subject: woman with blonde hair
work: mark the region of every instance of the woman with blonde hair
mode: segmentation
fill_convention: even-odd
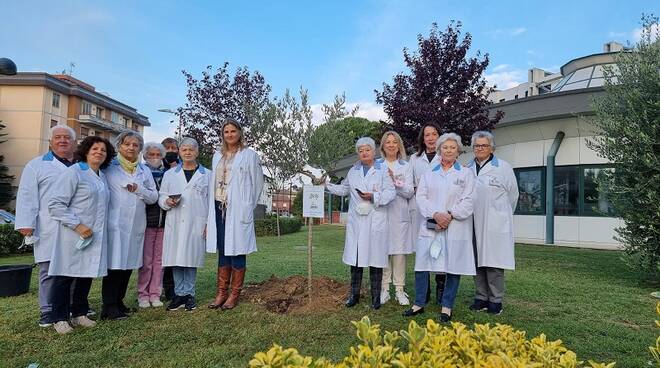
[[[412,166],[406,159],[406,154],[402,139],[396,131],[388,131],[383,136],[380,142],[380,152],[383,157],[376,161],[387,166],[387,175],[392,179],[396,192],[394,200],[388,204],[387,209],[388,225],[386,243],[389,253],[389,265],[383,271],[381,298],[381,304],[385,304],[390,298],[389,289],[391,281],[395,287],[395,297],[400,305],[409,305],[408,295],[404,291],[406,271],[406,255],[413,253],[413,243],[411,239],[411,218],[409,200],[414,194],[414,188]]]

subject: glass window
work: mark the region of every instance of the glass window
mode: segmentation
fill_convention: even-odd
[[[86,101],[84,101],[82,102],[81,113],[84,115],[91,115],[92,108],[92,104]]]
[[[578,166],[563,166],[559,167],[555,167],[554,198],[554,215],[578,215],[579,178],[578,174],[579,170]]]
[[[579,69],[575,71],[575,72],[568,83],[571,83],[583,80],[589,79],[591,76],[593,71],[593,67],[586,67],[588,68]]]
[[[566,84],[567,85],[563,86],[561,90],[564,91],[586,88],[589,83],[590,80],[583,80],[578,82]]]
[[[51,119],[50,126],[51,128],[57,125],[58,125],[58,121],[54,119]]]
[[[96,116],[99,118],[103,119],[104,117],[103,118],[104,109],[100,107],[97,107],[96,110]]]
[[[81,127],[80,130],[80,139],[82,139],[86,138],[89,134],[89,129],[85,127]]]
[[[115,123],[119,123],[119,116],[116,112],[112,111],[111,114],[111,121]]]
[[[607,192],[599,188],[598,182],[603,179],[607,173],[612,173],[614,169],[611,167],[583,167],[583,192],[581,196],[583,201],[582,206],[582,215],[589,216],[614,216],[616,212],[607,198]]]
[[[527,168],[525,169],[516,169],[515,172],[519,190],[519,198],[515,213],[518,214],[525,214],[529,215],[533,214],[537,214],[541,215],[545,213],[544,202],[545,202],[544,183],[545,177],[544,172],[544,168]]]
[[[58,108],[59,108],[60,104],[60,95],[57,93],[53,93],[52,102],[52,106]]]

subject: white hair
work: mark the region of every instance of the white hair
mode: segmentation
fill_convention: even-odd
[[[459,153],[464,151],[464,146],[463,146],[461,137],[457,134],[452,132],[448,133],[445,133],[440,136],[436,142],[436,152],[439,152],[440,150],[441,145],[445,142],[449,140],[454,140],[457,144]]]
[[[485,131],[477,131],[472,135],[471,140],[471,146],[474,146],[477,139],[482,138],[487,138],[491,147],[494,151],[495,145],[494,136],[491,132]]]
[[[361,146],[367,145],[370,146],[375,152],[375,141],[370,137],[362,137],[358,139],[355,145],[356,151],[357,152]]]
[[[133,137],[137,139],[140,147],[141,152],[144,147],[144,141],[142,137],[139,133],[132,131],[124,131],[117,136],[116,141],[116,148],[118,152],[119,150],[119,146],[124,142],[126,138],[131,137]]]
[[[150,150],[155,149],[159,150],[161,157],[165,158],[165,149],[163,145],[159,143],[155,142],[149,142],[145,143],[143,154],[143,158],[146,160],[147,158],[147,154]]]
[[[196,140],[190,137],[184,137],[179,144],[179,148],[183,147],[184,146],[190,146],[194,149],[198,151],[199,150],[198,143]]]
[[[52,127],[51,127],[49,131],[48,140],[52,140],[55,130],[66,130],[73,141],[77,140],[76,139],[76,134],[74,129],[66,125],[56,125]]]

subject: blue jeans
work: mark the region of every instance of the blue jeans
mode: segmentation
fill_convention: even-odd
[[[218,267],[230,266],[235,269],[241,269],[246,267],[246,255],[225,256],[224,242],[225,236],[225,223],[226,219],[223,215],[223,211],[219,208],[218,204],[221,203],[216,201],[216,228],[218,257]]]
[[[174,288],[176,296],[184,296],[188,295],[195,296],[195,288],[197,268],[193,267],[184,267],[176,266],[172,267],[172,271],[174,280]]]
[[[441,306],[452,309],[454,305],[460,282],[460,275],[451,274],[447,273],[444,288],[442,295]],[[428,302],[426,298],[429,285],[429,271],[415,271],[415,297],[414,304],[420,307],[424,307]]]

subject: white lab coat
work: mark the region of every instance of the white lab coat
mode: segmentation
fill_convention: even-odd
[[[158,199],[158,192],[150,170],[145,165],[138,163],[135,172],[131,174],[127,173],[115,158],[104,171],[110,192],[110,201],[108,215],[108,268],[116,270],[130,270],[142,267],[143,257],[144,236],[146,225],[146,204],[155,204]],[[132,193],[126,189],[126,184],[137,183],[138,189]]]
[[[245,148],[236,153],[232,163],[230,178],[227,189],[227,204],[225,223],[224,250],[226,256],[246,255],[257,251],[254,224],[254,212],[263,187],[263,173],[259,156],[255,151],[249,148]],[[212,183],[208,195],[207,238],[206,251],[214,254],[217,250],[216,210],[215,199],[215,183],[216,171],[222,157],[221,152],[215,151],[212,161]]]
[[[362,267],[373,267],[384,268],[388,267],[389,250],[387,244],[388,233],[387,228],[388,224],[387,217],[388,209],[387,205],[395,198],[396,194],[393,182],[387,173],[387,166],[376,161],[364,177],[362,164],[358,161],[349,171],[345,180],[340,184],[326,184],[327,189],[333,194],[341,196],[350,196],[343,257],[343,262],[348,265]],[[368,215],[360,215],[357,211],[358,203],[365,202],[358,194],[356,190],[373,193],[372,210]]]
[[[55,242],[52,250],[49,270],[48,274],[52,276],[85,277],[90,278],[105,276],[108,268],[107,261],[107,218],[108,204],[110,195],[104,173],[100,171],[98,175],[85,163],[81,162],[64,170],[48,205],[49,212],[52,219],[59,222],[54,233]],[[79,251],[75,246],[81,238],[74,230],[80,223],[92,229],[93,235],[93,241],[85,248]]]
[[[388,231],[387,243],[390,255],[405,254],[411,254],[414,250],[414,243],[411,237],[412,226],[409,200],[414,196],[412,165],[403,160],[398,160],[393,163],[393,174],[403,182],[403,186],[398,188],[395,185],[396,194],[395,198],[387,205]],[[389,167],[384,159],[379,159],[378,161],[386,171]]]
[[[445,232],[446,238],[445,245],[437,259],[433,259],[430,254],[430,248],[437,232],[426,227],[426,220],[421,224],[416,249],[415,271],[428,271],[464,275],[475,275],[476,273],[472,239],[473,235],[473,198],[474,176],[472,172],[457,162],[445,173],[440,163],[423,175],[417,188],[416,199],[421,215],[430,220],[435,212],[445,213],[450,211],[454,218]]]
[[[476,177],[474,203],[474,221],[478,267],[490,267],[514,270],[515,268],[513,222],[513,213],[517,204],[519,194],[518,187],[514,172],[510,164],[493,156],[492,160],[485,165],[476,176],[476,164],[473,159],[468,165]]]
[[[208,211],[208,193],[212,185],[211,172],[207,169],[200,165],[189,182],[187,182],[181,164],[175,168],[166,171],[162,179],[158,202],[161,208],[167,211],[163,241],[163,248],[162,263],[164,267],[178,266],[183,267],[200,267],[204,266],[205,248],[204,231],[207,225],[206,218]],[[173,194],[181,194],[179,205],[170,209],[165,201]]]
[[[436,152],[436,154],[430,163],[425,152],[421,156],[417,156],[417,154],[412,154],[408,160],[411,165],[413,176],[414,188],[418,187],[422,176],[430,167],[434,167],[440,163],[440,156]],[[409,200],[411,223],[411,229],[410,234],[411,240],[411,244],[416,244],[418,238],[420,225],[427,220],[420,214],[419,209],[415,200]]]
[[[50,261],[53,245],[55,241],[55,233],[58,222],[51,218],[48,208],[49,202],[57,187],[57,182],[68,167],[55,158],[51,150],[44,155],[34,158],[26,165],[22,173],[17,193],[15,229],[34,228],[33,235],[38,239],[33,246],[35,262],[38,263]]]

